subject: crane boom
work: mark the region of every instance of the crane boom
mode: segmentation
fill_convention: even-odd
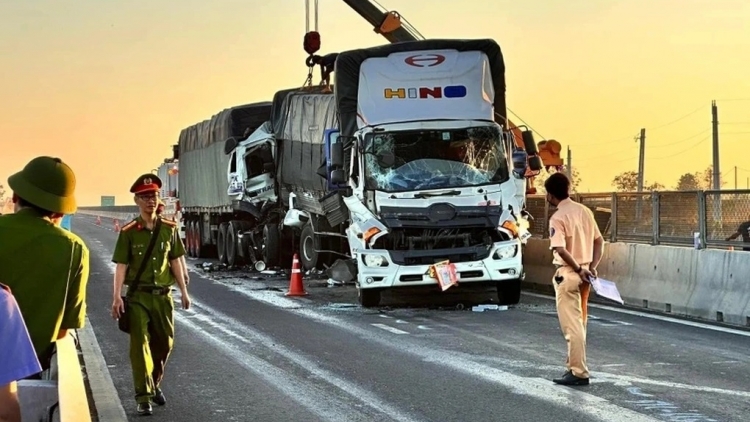
[[[390,43],[394,43],[412,41],[423,39],[423,37],[415,31],[408,29],[402,25],[401,18],[398,12],[383,10],[378,4],[368,0],[343,0],[346,4],[372,25],[375,32],[385,37]]]

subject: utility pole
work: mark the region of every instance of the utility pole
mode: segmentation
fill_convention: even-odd
[[[573,178],[572,171],[571,154],[571,150],[569,146],[567,148],[567,165],[566,167],[568,179],[572,181],[572,176]]]
[[[738,188],[738,175],[737,170],[738,170],[737,166],[734,166],[734,180],[735,190],[739,189]]]
[[[712,102],[712,123],[713,145],[713,190],[719,190],[721,185],[720,182],[719,141],[718,126],[718,111],[715,99]]]
[[[640,144],[639,165],[638,174],[637,191],[642,193],[644,182],[645,158],[645,128],[641,128],[639,140]],[[643,199],[641,195],[638,195],[637,197],[636,220],[640,221],[642,212],[642,201]]]
[[[718,122],[718,111],[716,101],[712,99],[712,117],[713,157],[713,169],[712,175],[713,183],[713,190],[719,191],[721,186],[720,179],[719,147]],[[713,214],[714,220],[721,228],[722,218],[722,199],[720,194],[714,194],[714,212]]]
[[[644,179],[645,155],[645,134],[646,129],[642,128],[640,132],[640,150],[639,159],[638,182],[637,191],[642,193],[643,189]]]

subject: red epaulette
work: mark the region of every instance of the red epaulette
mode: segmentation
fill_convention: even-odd
[[[132,221],[128,223],[121,228],[121,232],[127,231],[128,230],[136,226],[137,222],[136,220],[132,220]]]
[[[161,217],[162,223],[163,224],[164,224],[171,227],[176,227],[177,225],[178,224],[174,221]]]

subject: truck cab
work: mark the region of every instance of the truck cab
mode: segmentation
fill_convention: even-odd
[[[277,198],[275,186],[275,166],[276,144],[274,136],[270,131],[270,124],[266,122],[246,138],[238,141],[235,137],[228,139],[225,144],[225,152],[230,155],[227,171],[227,179],[228,183],[227,194],[231,199],[253,203],[258,203],[267,201],[276,202]]]
[[[504,112],[504,70],[498,46],[491,40],[472,41],[436,40],[400,44],[342,53],[338,55],[336,84],[342,131],[327,133],[327,173],[330,187],[340,190],[351,217],[346,233],[351,255],[358,267],[357,281],[361,303],[365,306],[378,305],[381,291],[388,288],[437,285],[435,263],[450,265],[458,284],[485,283],[496,285],[500,303],[513,304],[519,302],[521,281],[523,277],[522,246],[528,236],[523,215],[527,166],[509,128],[497,123],[496,112]]]

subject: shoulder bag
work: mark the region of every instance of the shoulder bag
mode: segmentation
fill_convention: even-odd
[[[120,316],[118,320],[118,328],[125,333],[130,333],[130,322],[129,301],[138,286],[140,279],[152,253],[156,240],[159,236],[161,227],[161,218],[157,218],[149,244],[145,253],[139,269],[132,283],[128,288],[126,295],[121,297],[124,305],[124,311]]]

